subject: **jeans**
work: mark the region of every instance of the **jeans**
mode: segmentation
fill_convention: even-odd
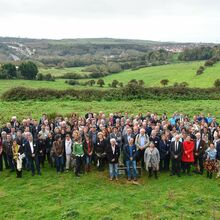
[[[64,167],[63,156],[60,157],[58,156],[55,157],[56,168],[57,172],[64,172]]]
[[[109,168],[110,178],[112,178],[116,177],[117,179],[118,175],[118,163],[109,163]]]
[[[133,171],[133,177],[136,178],[137,176],[137,175],[136,160],[131,160],[133,161],[128,160],[127,162],[126,160],[126,165],[128,178],[131,178],[131,167]]]
[[[87,155],[85,157],[85,161],[86,165],[91,165],[92,157]]]
[[[33,157],[35,158],[31,157],[33,158],[28,158],[29,163],[32,173],[32,175],[35,175],[35,166],[39,175],[41,174],[40,169],[39,159],[38,156]]]

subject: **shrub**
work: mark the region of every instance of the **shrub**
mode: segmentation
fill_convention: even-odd
[[[220,88],[220,79],[216,79],[218,80],[215,80],[214,85],[214,87],[219,88]]]
[[[168,79],[164,79],[159,82],[165,87],[167,85],[168,85],[169,80]]]
[[[70,85],[79,85],[80,84],[79,81],[75,80],[74,80],[70,79],[72,80],[67,80],[64,82]]]

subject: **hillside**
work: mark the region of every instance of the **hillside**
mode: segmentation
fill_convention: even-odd
[[[202,45],[211,46],[215,44],[188,43],[168,42],[161,42],[145,40],[114,39],[110,38],[98,38],[76,39],[64,39],[60,40],[42,39],[15,38],[5,37],[0,37],[0,62],[13,61],[17,61],[21,60],[30,59],[40,61],[43,59],[49,59],[54,58],[58,59],[64,58],[68,58],[72,56],[76,56],[89,55],[102,57],[105,56],[118,56],[125,53],[139,54],[146,53],[147,51],[163,49],[168,51],[177,52],[183,51],[186,48],[191,48],[198,47]]]
[[[161,86],[160,81],[163,79],[169,79],[169,85],[173,85],[176,81],[177,83],[186,82],[189,84],[189,87],[198,87],[203,88],[212,87],[215,80],[220,78],[220,62],[216,64],[212,67],[207,68],[202,75],[196,76],[196,72],[199,67],[205,63],[202,61],[196,62],[188,62],[158,66],[152,67],[142,68],[138,70],[127,70],[120,73],[107,76],[103,78],[105,82],[105,87],[114,80],[117,80],[125,84],[133,79],[140,80],[144,80],[145,86],[150,87],[157,86]]]

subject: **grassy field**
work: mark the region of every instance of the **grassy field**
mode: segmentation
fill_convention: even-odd
[[[125,84],[131,80],[131,79],[144,80],[145,86],[150,87],[157,86],[161,86],[160,81],[163,79],[169,79],[169,85],[173,85],[176,82],[180,83],[181,82],[187,82],[190,87],[199,87],[203,88],[212,87],[215,80],[220,78],[220,62],[216,64],[212,67],[207,68],[203,74],[199,76],[196,76],[196,72],[201,65],[205,65],[203,61],[197,61],[195,62],[189,62],[172,64],[152,67],[142,68],[138,70],[133,71],[131,70],[127,70],[117,74],[113,74],[102,78],[105,80],[105,87],[115,79]],[[76,72],[81,74],[85,74],[80,67],[78,68],[70,68],[58,69],[52,68],[44,69],[40,69],[40,73],[41,72],[45,74],[50,73],[55,76],[59,76],[67,72]],[[81,80],[82,81],[86,81],[89,79]]]
[[[202,88],[213,87],[213,84],[216,79],[220,78],[220,62],[215,65],[215,66],[207,68],[203,74],[199,76],[196,76],[195,73],[199,66],[205,62],[189,62],[187,63],[172,64],[168,65],[144,68],[134,71],[128,70],[117,74],[113,74],[109,76],[103,78],[105,82],[103,89],[109,88],[108,85],[110,83],[115,79],[119,81],[124,83],[124,85],[132,79],[144,80],[146,87],[161,86],[160,82],[162,78],[163,79],[169,79],[169,85],[172,85],[176,82],[187,82],[190,87],[198,87]],[[1,94],[8,89],[19,86],[23,86],[33,88],[45,88],[64,89],[68,88],[83,89],[93,88],[100,89],[98,85],[92,87],[86,86],[73,86],[66,84],[64,79],[56,79],[56,82],[40,81],[16,80],[0,80],[0,94]],[[67,72],[76,72],[82,74],[86,74],[83,72],[81,72],[81,67],[77,68],[72,68],[58,69],[54,68],[40,69],[43,74],[50,73],[55,76],[61,75]],[[87,81],[90,79],[80,80],[81,81]]]
[[[45,75],[50,73],[51,74],[56,77],[61,76],[67,73],[78,73],[83,75],[88,74],[88,72],[84,72],[81,70],[85,68],[84,67],[80,67],[66,68],[58,68],[50,67],[52,68],[47,67],[49,68],[41,68],[40,67],[39,72]]]
[[[172,85],[176,82],[180,83],[183,82],[187,82],[190,87],[200,87],[202,88],[213,87],[213,84],[216,79],[220,78],[220,62],[215,65],[215,66],[207,68],[203,74],[199,76],[196,76],[196,72],[199,67],[205,63],[203,62],[189,62],[183,63],[174,64],[159,66],[144,68],[137,70],[133,71],[129,70],[122,72],[118,74],[111,75],[103,78],[105,80],[106,86],[110,83],[115,79],[125,84],[132,79],[140,80],[144,80],[145,86],[150,87],[157,86],[161,86],[160,81],[163,79],[169,79],[169,84],[167,85]]]
[[[121,177],[119,183],[109,182],[107,170],[103,173],[93,172],[78,179],[74,177],[72,173],[64,174],[58,176],[54,170],[46,168],[42,170],[43,176],[31,177],[31,173],[25,172],[23,179],[16,179],[14,174],[9,174],[8,170],[0,174],[0,198],[1,202],[0,211],[0,219],[56,219],[101,219],[105,220],[116,219],[124,220],[135,219],[197,219],[201,220],[212,219],[220,219],[220,193],[219,188],[220,184],[219,180],[210,180],[203,176],[184,176],[180,178],[170,177],[168,173],[161,174],[159,180],[148,179],[145,173],[140,180],[138,185],[134,185],[126,181],[125,177]],[[96,112],[103,111],[107,114],[114,112],[129,112],[129,114],[146,113],[147,111],[161,113],[166,112],[170,118],[174,111],[185,113],[192,117],[195,114],[202,112],[206,114],[210,112],[220,120],[220,105],[218,101],[210,100],[186,101],[167,100],[157,101],[144,100],[122,101],[101,101],[85,102],[79,101],[54,99],[47,101],[38,101],[4,102],[0,101],[0,125],[2,125],[14,115],[20,120],[26,117],[30,116],[37,119],[44,113],[52,114],[59,113],[64,115],[74,112],[83,115],[88,112]],[[121,73],[112,75],[104,78],[107,86],[114,78],[125,83],[132,79],[143,79],[146,86],[156,86],[160,85],[160,80],[165,78],[170,80],[170,83],[187,81],[191,87],[212,87],[214,79],[219,78],[220,64],[207,69],[203,75],[199,76],[195,76],[195,72],[203,62],[194,62],[190,63],[186,63],[146,68],[135,71],[125,71]],[[39,81],[11,80],[0,80],[0,95],[5,91],[10,88],[18,86],[23,86],[33,88],[52,88],[56,89],[77,88],[91,88],[89,87],[74,87],[64,83],[65,80],[56,80],[55,82]],[[49,73],[53,70],[53,75],[58,75],[61,73],[56,69],[46,69],[44,74]]]
[[[98,219],[107,220],[152,219],[197,219],[201,220],[214,219],[220,219],[220,193],[219,188],[220,184],[219,180],[212,179],[208,179],[204,176],[194,176],[170,177],[168,173],[160,174],[159,179],[148,179],[145,172],[139,180],[137,186],[127,182],[125,176],[121,176],[118,182],[109,182],[107,169],[104,173],[99,173],[94,171],[77,179],[72,173],[66,173],[59,175],[52,169],[46,168],[42,170],[42,176],[31,177],[31,173],[25,172],[22,179],[16,179],[15,175],[6,171],[0,174],[1,178],[0,185],[0,194],[1,204],[0,209],[1,215],[0,219],[49,219],[57,220],[60,219],[79,219],[94,220]]]
[[[96,112],[103,111],[108,114],[112,112],[123,112],[127,111],[130,114],[137,114],[140,112],[145,113],[148,111],[152,112],[156,112],[159,114],[166,112],[169,117],[176,111],[188,114],[190,116],[204,112],[205,114],[210,113],[216,116],[220,121],[220,106],[219,102],[212,100],[185,101],[167,100],[156,101],[146,100],[122,101],[96,101],[88,102],[68,100],[51,100],[47,101],[33,101],[11,102],[0,102],[0,122],[2,123],[10,119],[12,115],[17,115],[18,119],[23,119],[24,117],[31,116],[34,118],[39,118],[41,114],[45,112],[49,114],[57,113],[64,114],[75,112],[82,116],[89,111]]]

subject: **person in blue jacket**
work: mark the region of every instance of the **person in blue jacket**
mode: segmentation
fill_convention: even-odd
[[[135,144],[134,143],[134,138],[130,138],[128,143],[125,147],[125,151],[126,163],[127,171],[128,181],[131,181],[131,167],[133,171],[133,180],[136,181],[137,181],[137,174],[136,159],[137,149]]]

